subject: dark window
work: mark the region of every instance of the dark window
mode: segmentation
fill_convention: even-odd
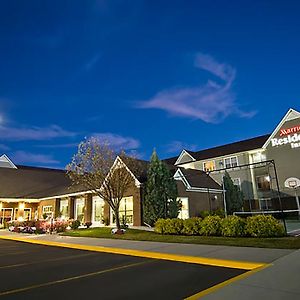
[[[264,176],[260,176],[256,177],[257,183],[257,188],[260,190],[265,191],[269,191],[271,189],[270,182],[270,176],[268,175],[262,175]]]

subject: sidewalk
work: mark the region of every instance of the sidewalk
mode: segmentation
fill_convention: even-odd
[[[300,272],[300,250],[278,249],[271,249],[239,247],[206,245],[199,245],[168,243],[122,240],[73,237],[54,235],[28,235],[12,233],[0,230],[0,235],[12,236],[51,242],[74,244],[113,248],[137,250],[161,253],[220,259],[242,261],[268,263],[272,263],[272,266],[255,273],[248,277],[230,284],[207,295],[202,299],[228,299],[232,300],[239,299],[265,299],[267,296],[270,299],[300,299],[299,270]]]

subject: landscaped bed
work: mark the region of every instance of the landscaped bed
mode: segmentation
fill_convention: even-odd
[[[72,230],[62,233],[62,235],[81,237],[106,238],[115,239],[132,240],[147,241],[162,242],[177,243],[196,244],[219,245],[234,246],[253,247],[270,248],[293,249],[300,249],[300,238],[292,237],[263,238],[243,237],[225,237],[203,236],[193,236],[171,235],[163,235],[153,232],[143,230],[131,229],[127,229],[125,234],[121,235],[111,235],[111,228],[105,227],[100,228],[96,228]]]

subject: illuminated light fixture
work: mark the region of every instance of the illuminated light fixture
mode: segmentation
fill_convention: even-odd
[[[22,210],[25,208],[25,203],[21,202],[23,203],[19,203],[19,209]]]
[[[18,217],[17,221],[21,222],[25,220],[24,219],[23,217]]]
[[[270,182],[271,181],[270,176],[267,176],[265,177],[266,181]]]

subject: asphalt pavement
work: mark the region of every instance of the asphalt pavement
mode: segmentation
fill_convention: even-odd
[[[193,295],[246,272],[245,270],[171,261],[123,255],[47,246],[6,240],[0,240],[0,299],[81,299],[90,298],[113,299],[182,299]]]

